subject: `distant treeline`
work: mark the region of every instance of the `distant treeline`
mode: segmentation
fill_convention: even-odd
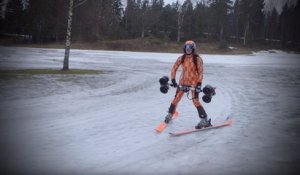
[[[275,8],[268,11],[264,11],[264,0],[236,0],[233,4],[233,0],[209,0],[208,2],[200,1],[194,5],[190,0],[186,0],[183,4],[177,3],[165,5],[163,0],[127,0],[127,6],[125,7],[120,0],[73,0],[74,4],[72,26],[72,40],[83,41],[113,40],[118,39],[127,39],[149,37],[161,38],[173,41],[179,41],[187,39],[191,39],[205,41],[217,41],[221,43],[235,42],[250,46],[256,43],[269,44],[275,44],[287,47],[294,47],[299,48],[300,44],[300,4],[299,0],[293,7],[286,4],[279,15]],[[38,43],[61,42],[65,40],[68,15],[69,0],[9,0],[7,4],[2,3],[1,5],[6,5],[5,16],[0,22],[0,27],[1,37],[12,36],[31,43]]]

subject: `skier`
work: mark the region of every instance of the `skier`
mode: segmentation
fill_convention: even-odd
[[[183,49],[184,54],[178,58],[172,68],[171,73],[171,78],[172,86],[177,88],[175,97],[171,103],[168,112],[167,116],[165,118],[165,123],[169,123],[172,118],[173,114],[175,111],[177,105],[181,99],[184,94],[184,89],[179,87],[191,86],[198,89],[201,89],[201,87],[203,76],[203,62],[200,56],[195,53],[196,45],[194,41],[189,40],[185,42]],[[204,109],[199,100],[199,93],[194,90],[191,90],[192,96],[192,100],[194,105],[197,109],[200,118],[200,122],[195,126],[196,130],[205,127],[213,126],[211,124],[211,119],[208,120],[207,115]],[[178,85],[176,81],[176,72],[180,65],[182,66],[182,71]]]

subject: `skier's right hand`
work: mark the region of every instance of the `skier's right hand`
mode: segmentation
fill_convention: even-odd
[[[176,88],[177,86],[178,88],[178,85],[176,81],[176,79],[172,79],[171,82],[172,82],[172,86]]]

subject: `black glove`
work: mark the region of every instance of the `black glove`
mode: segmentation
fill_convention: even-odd
[[[172,79],[171,82],[172,82],[172,86],[176,88],[177,86],[178,88],[178,85],[175,79]]]
[[[201,89],[202,83],[200,82],[198,82],[196,88],[196,90],[195,91],[199,93],[200,91],[201,93]]]

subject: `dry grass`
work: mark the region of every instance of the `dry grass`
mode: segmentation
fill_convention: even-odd
[[[140,39],[120,40],[108,41],[86,42],[73,42],[71,46],[72,49],[99,50],[108,50],[129,51],[133,51],[156,52],[182,53],[183,42],[179,43],[172,41],[164,40],[153,38],[147,38],[145,39]],[[216,42],[205,43],[197,42],[197,52],[200,54],[248,54],[253,51],[257,51],[261,49],[257,48],[248,48],[241,45],[229,45],[235,47],[235,49],[220,49],[218,43]],[[2,42],[0,42],[0,45],[13,46],[25,47],[46,48],[57,48],[64,49],[64,43],[39,44],[5,44]]]
[[[17,69],[15,70],[0,70],[0,75],[7,74],[25,74],[29,75],[42,74],[97,74],[104,73],[103,71],[99,70],[95,70],[77,69],[64,70],[48,69]]]
[[[0,70],[0,80],[2,80],[21,77],[28,76],[30,77],[34,75],[93,75],[98,74],[109,73],[109,71],[97,70],[78,69],[63,70],[53,69],[16,69],[12,70]]]

